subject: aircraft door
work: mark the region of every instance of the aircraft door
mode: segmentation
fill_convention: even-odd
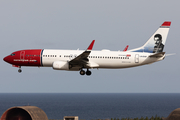
[[[135,63],[139,63],[139,54],[136,54],[135,57]]]
[[[22,60],[24,62],[25,51],[21,51],[20,54],[20,60]]]

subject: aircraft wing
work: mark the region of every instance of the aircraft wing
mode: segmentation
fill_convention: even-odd
[[[79,67],[89,67],[88,63],[89,65],[89,61],[88,57],[91,52],[92,49],[95,41],[94,39],[89,46],[85,51],[75,58],[70,61],[69,62],[69,63],[71,67],[69,68],[76,67],[78,66]]]

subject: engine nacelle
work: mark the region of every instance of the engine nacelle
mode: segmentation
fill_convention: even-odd
[[[69,70],[69,63],[65,61],[56,61],[54,62],[53,63],[53,69],[58,70]]]

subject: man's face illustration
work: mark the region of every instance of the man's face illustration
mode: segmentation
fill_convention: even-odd
[[[158,34],[154,36],[154,40],[156,41],[155,44],[163,43],[162,42],[162,38],[160,34]]]

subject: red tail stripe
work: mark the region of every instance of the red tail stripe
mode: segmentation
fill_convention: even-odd
[[[166,21],[160,26],[170,26],[171,24],[171,22],[170,21]]]

